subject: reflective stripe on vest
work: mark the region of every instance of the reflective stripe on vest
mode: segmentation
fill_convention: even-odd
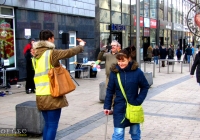
[[[39,59],[34,58],[33,61],[33,66],[35,70],[34,83],[35,81],[36,91],[36,95],[50,95],[50,91],[49,82],[48,72],[50,68],[50,50],[46,50],[48,51],[45,51]]]

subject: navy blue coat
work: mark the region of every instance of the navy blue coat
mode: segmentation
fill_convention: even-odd
[[[116,72],[119,72],[120,74],[121,81],[127,97],[129,103],[133,105],[141,105],[143,102],[147,94],[149,87],[149,85],[142,71],[136,66],[138,66],[136,62],[130,62],[128,66],[124,69],[119,69],[121,68],[117,65],[115,66],[115,70],[111,71],[109,79],[108,87],[107,88],[106,95],[104,103],[104,109],[106,109],[110,110],[111,108],[112,100],[113,96],[116,92],[116,97],[114,101],[113,116],[114,123],[114,127],[124,128],[128,126],[133,125],[126,119],[122,124],[121,121],[125,118],[126,101],[122,93],[118,83]]]

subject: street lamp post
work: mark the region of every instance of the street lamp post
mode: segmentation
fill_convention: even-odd
[[[141,68],[141,66],[140,59],[141,61],[140,56],[140,0],[137,0],[136,3],[136,52],[137,50],[136,55],[137,53],[136,57],[136,61],[137,61],[140,68]]]

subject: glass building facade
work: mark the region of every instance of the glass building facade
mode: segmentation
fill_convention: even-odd
[[[187,14],[190,9],[194,4],[194,2],[190,0],[140,0],[140,38],[141,60],[146,59],[147,49],[150,45],[154,48],[156,44],[160,46],[165,45],[167,48],[170,44],[174,45],[175,49],[179,47],[184,50],[186,46],[190,43],[194,44],[193,35],[189,31],[186,20]],[[96,34],[96,46],[100,47],[100,48],[111,43],[112,40],[117,40],[122,45],[122,49],[132,45],[136,46],[136,16],[137,18],[136,9],[136,0],[96,0]]]

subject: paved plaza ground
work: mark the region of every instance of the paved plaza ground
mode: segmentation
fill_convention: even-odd
[[[149,90],[147,97],[144,102],[143,106],[145,113],[145,121],[141,127],[142,140],[200,140],[200,87],[196,82],[196,78],[189,75],[189,64],[183,64],[183,73],[181,73],[181,64],[176,62],[173,73],[171,64],[169,74],[167,72],[167,67],[161,67],[160,72],[158,65],[156,65],[155,72],[155,78],[153,78],[153,84]],[[56,138],[58,140],[104,140],[105,134],[105,123],[107,118],[103,113],[103,103],[99,101],[99,83],[105,80],[105,71],[103,68],[102,71],[97,73],[97,78],[85,79],[76,79],[80,86],[77,86],[76,90],[66,96],[70,105],[62,109],[62,112]],[[24,88],[24,82],[20,82],[17,84],[22,84],[22,88],[18,88],[14,84],[9,90],[13,92],[13,94],[0,97],[0,128],[16,128],[16,116],[15,107],[16,105],[26,101],[35,101],[35,94],[26,94]],[[111,114],[108,119],[107,131],[106,140],[111,140],[113,131],[113,117]],[[41,140],[43,137],[30,137],[26,138],[16,137],[0,137],[0,140]],[[153,72],[153,64],[146,64],[146,72]],[[130,136],[128,133],[129,129],[127,127],[125,136],[125,140],[131,140]],[[144,70],[144,63],[141,64],[141,69]]]

